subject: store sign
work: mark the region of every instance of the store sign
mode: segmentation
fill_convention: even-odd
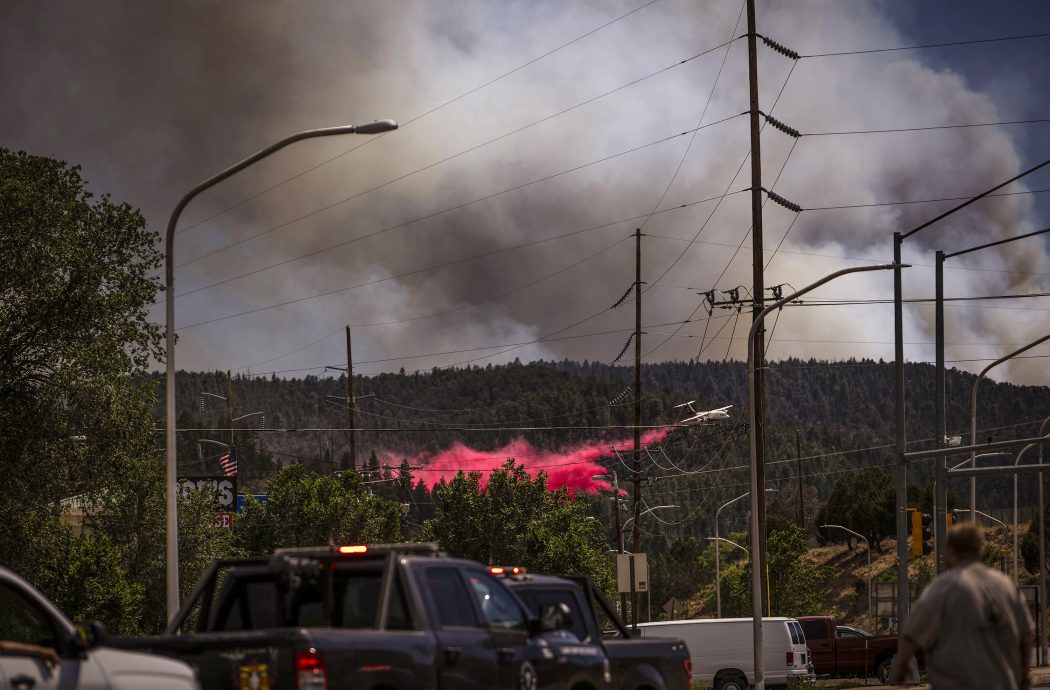
[[[178,479],[180,495],[185,496],[194,491],[209,490],[215,493],[217,505],[217,510],[231,513],[236,511],[236,504],[237,490],[236,477],[218,476],[208,477],[186,477]]]

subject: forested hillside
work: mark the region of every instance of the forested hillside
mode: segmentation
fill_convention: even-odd
[[[373,490],[413,503],[412,523],[432,515],[432,497],[414,484],[425,475],[428,458],[458,442],[480,452],[499,450],[519,437],[541,450],[556,451],[590,442],[629,450],[601,461],[625,480],[629,476],[633,369],[602,364],[561,361],[355,377],[358,465],[413,463],[406,486],[398,481],[374,484]],[[770,500],[787,514],[796,513],[799,464],[809,522],[843,474],[868,466],[886,466],[892,461],[894,377],[893,364],[858,360],[838,363],[790,360],[770,365],[767,387],[769,483],[781,490]],[[698,410],[731,404],[732,421],[675,430],[643,456],[644,498],[648,506],[675,505],[644,520],[646,534],[665,537],[713,535],[713,508],[747,489],[746,371],[742,362],[725,363],[664,363],[643,367],[643,426],[671,425],[681,416],[674,406],[694,399]],[[280,465],[298,462],[323,473],[345,468],[349,463],[345,377],[334,376],[297,379],[235,376],[232,383],[233,415],[235,428],[259,430],[237,432],[242,489],[272,474]],[[225,401],[226,373],[180,373],[178,382],[180,474],[217,474],[220,445],[197,442],[202,438],[227,443]],[[1050,409],[1050,389],[982,381],[978,411],[980,437],[1033,436]],[[932,366],[907,366],[907,436],[914,449],[928,445],[932,432]],[[972,375],[952,370],[948,378],[948,433],[968,435]],[[981,480],[984,506],[1007,505],[1007,480]],[[931,466],[919,464],[908,478],[913,483],[926,484]],[[722,517],[731,523],[741,517],[730,510]],[[380,468],[365,479],[383,479]],[[1023,491],[1022,504],[1033,498]]]

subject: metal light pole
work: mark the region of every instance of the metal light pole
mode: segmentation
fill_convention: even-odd
[[[722,540],[719,535],[719,516],[721,511],[728,506],[751,495],[749,491],[721,505],[716,511],[714,520],[715,534],[713,541],[715,541],[716,556],[715,560],[716,568],[716,617],[721,619],[720,580],[720,549],[719,544]],[[767,488],[765,491],[770,492],[776,492],[776,489]]]
[[[982,516],[989,520],[997,523],[1003,527],[1005,531],[1009,528],[1007,524],[995,517],[981,511],[964,509],[955,509],[955,512],[959,512],[972,513]]]
[[[991,369],[1008,360],[1036,346],[1050,338],[1049,334],[1015,351],[996,360],[985,367],[978,375],[973,384],[971,392],[971,430],[970,441],[971,445],[977,445],[976,435],[977,431],[977,393],[980,382]],[[976,509],[976,477],[970,477],[970,509]],[[976,467],[975,460],[975,451],[971,453],[972,467]]]
[[[177,479],[175,393],[175,305],[174,282],[174,239],[176,226],[181,212],[192,199],[207,189],[288,145],[305,139],[347,134],[376,134],[396,129],[398,125],[394,120],[379,120],[372,123],[307,130],[291,135],[248,157],[196,186],[180,199],[172,213],[167,226],[165,245],[166,259],[165,263],[166,375],[166,558],[167,618],[171,622],[179,608],[177,505]]]
[[[1019,584],[1018,555],[1018,476],[1015,472],[1013,476],[1013,509],[1012,513],[1013,521],[1012,535],[1013,539],[1013,568],[1015,584]],[[1024,446],[1015,458],[1014,465],[1018,466],[1025,453],[1037,445],[1033,443]],[[1042,422],[1038,434],[1045,437],[1047,424],[1050,423],[1050,416]],[[1042,501],[1040,499],[1040,527],[1044,518]],[[1045,569],[1040,562],[1040,574]],[[1040,488],[1042,484],[1042,473],[1040,473]],[[1043,443],[1038,444],[1041,452]]]
[[[871,548],[870,541],[862,535],[852,530],[840,525],[828,524],[819,526],[822,528],[833,528],[842,530],[865,541],[866,545],[868,568],[867,588],[868,590],[868,610],[869,618],[872,617],[871,570]]]
[[[751,426],[749,459],[751,483],[751,538],[754,545],[765,531],[764,520],[760,519],[758,494],[765,494],[759,491],[758,481],[759,477],[757,440],[754,430],[756,422],[756,377],[754,351],[756,335],[763,323],[766,315],[805,294],[839,277],[853,273],[881,270],[891,270],[906,267],[896,263],[847,268],[832,273],[765,307],[754,319],[748,334],[748,394],[749,422]],[[761,573],[764,559],[761,549],[754,549],[752,556],[752,582],[753,654],[755,674],[754,690],[765,690],[763,645],[762,640]]]

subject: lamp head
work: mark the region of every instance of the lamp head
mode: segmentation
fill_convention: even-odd
[[[384,119],[362,124],[355,125],[355,133],[360,134],[376,134],[394,130],[398,128],[397,122],[390,119]]]

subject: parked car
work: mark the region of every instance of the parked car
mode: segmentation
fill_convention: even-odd
[[[830,616],[799,617],[811,653],[815,671],[818,675],[875,677],[885,684],[889,683],[889,671],[898,646],[896,635],[878,636],[856,628],[836,625],[835,618]]]
[[[23,579],[8,569],[0,567],[0,641],[6,643],[0,658],[0,687],[18,690],[132,690],[199,690],[195,671],[187,664],[171,659],[149,654],[124,651],[106,646],[104,629],[96,621],[77,627],[42,594]],[[57,664],[51,654],[52,650],[57,657]]]
[[[730,619],[702,619],[647,623],[639,624],[643,637],[671,636],[682,639],[689,647],[692,663],[692,677],[710,685],[716,690],[745,690],[755,682],[753,628],[753,620],[749,618]],[[796,620],[782,617],[771,617],[762,619],[763,638],[764,679],[767,687],[781,687],[814,679],[813,670],[809,662],[806,641],[802,628]]]
[[[496,567],[489,570],[504,576],[509,588],[522,599],[534,614],[539,615],[544,607],[564,605],[570,616],[568,629],[584,644],[599,648],[610,661],[612,676],[612,687],[616,690],[688,690],[691,676],[691,660],[685,643],[677,639],[634,639],[609,604],[588,578],[568,578],[529,574],[518,568]],[[600,625],[596,615],[596,604],[605,625]],[[611,628],[611,635],[603,636],[603,628]]]
[[[564,630],[570,624],[560,607],[545,607],[537,618],[487,567],[474,562],[444,557],[433,543],[279,549],[273,556],[213,562],[163,636],[121,639],[121,645],[170,655],[196,665],[205,690],[264,688],[271,690],[429,690],[487,690],[495,688],[530,690],[610,690],[609,661],[601,650],[584,644]]]

